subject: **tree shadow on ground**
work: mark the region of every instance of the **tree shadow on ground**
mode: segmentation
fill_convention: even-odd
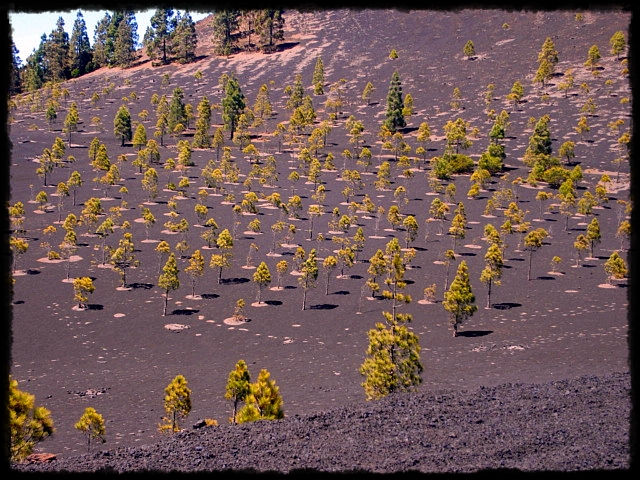
[[[242,277],[235,277],[237,278],[232,278],[222,279],[220,283],[222,284],[229,285],[236,285],[246,283],[250,281],[248,278]]]
[[[149,283],[145,283],[137,282],[135,283],[129,284],[128,286],[134,289],[143,289],[147,290],[152,288],[153,286],[153,284]]]
[[[538,276],[537,279],[542,280],[555,280],[555,277],[551,276]]]
[[[278,300],[268,300],[263,302],[267,304],[268,305],[273,306],[277,306],[282,305],[283,302]]]
[[[88,304],[85,306],[85,310],[93,310],[97,311],[99,310],[103,310],[103,305],[99,304]]]
[[[201,297],[204,299],[212,299],[219,298],[219,295],[214,293],[212,294],[201,294]]]
[[[333,295],[347,295],[351,293],[348,291],[343,290],[339,290],[339,291],[332,292]]]
[[[313,305],[309,307],[309,309],[314,310],[329,310],[334,309],[338,307],[338,305],[332,304],[320,304],[316,305]]]
[[[197,313],[200,311],[197,309],[176,309],[171,312],[172,315],[192,315]]]
[[[492,308],[498,309],[501,310],[507,310],[513,308],[521,307],[522,305],[523,304],[507,302],[502,302],[504,303],[498,303],[492,304]]]
[[[488,335],[492,333],[493,333],[493,331],[487,330],[479,330],[477,331],[466,331],[458,332],[457,336],[462,337],[479,337]]]

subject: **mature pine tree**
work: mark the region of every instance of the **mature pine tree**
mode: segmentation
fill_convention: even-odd
[[[237,31],[239,24],[240,11],[236,10],[221,10],[214,12],[212,19],[212,26],[213,32],[212,39],[214,46],[214,51],[217,55],[228,56],[234,52],[237,47]]]
[[[250,376],[246,362],[241,359],[236,364],[235,368],[229,374],[225,394],[225,398],[233,401],[233,413],[231,418],[229,419],[231,423],[236,424],[237,422],[237,416],[238,406],[240,402],[244,402],[247,396],[251,392],[251,388]]]
[[[284,26],[285,22],[282,9],[265,9],[260,11],[259,19],[256,26],[256,30],[260,37],[261,47],[263,51],[269,52],[273,50],[277,42],[284,40]]]
[[[396,70],[392,76],[387,96],[387,102],[386,117],[383,125],[391,132],[394,133],[398,130],[405,127],[406,125],[405,119],[403,113],[404,103],[402,90],[402,86],[399,75]]]
[[[128,67],[136,60],[136,47],[138,42],[137,27],[136,19],[133,11],[124,11],[122,20],[118,25],[113,44],[113,60],[111,64],[122,67]]]
[[[228,77],[224,86],[225,95],[222,101],[222,118],[225,129],[230,131],[230,139],[233,139],[240,115],[244,114],[245,106],[245,97],[242,92],[238,81],[233,74]]]
[[[45,55],[44,59],[46,66],[46,74],[45,79],[54,82],[69,79],[69,65],[68,61],[69,51],[69,37],[64,28],[65,23],[62,17],[59,17],[56,24],[56,28],[50,33],[45,46]]]
[[[107,66],[109,58],[108,43],[108,33],[112,18],[108,12],[105,12],[105,14],[98,22],[95,27],[94,34],[94,43],[93,47],[94,49],[93,62],[95,67]]]
[[[38,48],[36,49],[27,57],[26,62],[22,76],[23,89],[26,91],[34,91],[40,88],[43,84],[45,80],[45,70],[46,70],[44,61],[45,53],[45,48],[47,40],[46,34],[42,34]]]
[[[172,51],[179,63],[188,63],[194,61],[195,57],[195,51],[197,44],[197,37],[195,28],[195,24],[188,10],[181,15],[178,13],[176,22],[176,26],[171,36],[172,44]]]
[[[71,77],[77,77],[85,74],[92,70],[92,60],[93,56],[85,21],[81,12],[78,11],[74,23],[70,41],[69,57],[70,71]]]
[[[12,39],[11,47],[12,53],[11,73],[9,87],[9,95],[15,95],[22,92],[22,87],[20,75],[20,68],[21,60],[18,55],[19,51]]]
[[[158,8],[154,13],[150,20],[150,24],[145,33],[143,40],[143,44],[149,57],[153,60],[159,57],[164,65],[169,62],[171,45],[170,38],[175,26],[175,18],[173,18],[174,13],[173,9],[162,9]]]
[[[477,310],[475,303],[475,296],[472,292],[466,261],[461,261],[458,267],[456,275],[449,288],[444,295],[443,307],[450,313],[450,322],[453,327],[453,336],[458,337],[458,326],[474,314]]]

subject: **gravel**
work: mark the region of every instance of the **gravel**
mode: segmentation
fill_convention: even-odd
[[[248,424],[205,427],[192,426],[154,445],[119,448],[53,460],[49,462],[12,465],[13,469],[24,472],[206,472],[291,473],[296,470],[311,470],[315,472],[353,473],[359,472],[380,473],[416,472],[427,473],[472,473],[490,469],[514,469],[524,472],[555,471],[559,472],[605,470],[610,474],[630,467],[629,429],[631,406],[631,374],[625,372],[596,376],[587,376],[541,384],[507,384],[470,390],[396,394],[377,401],[337,408],[305,416],[292,416],[279,421],[264,421]]]

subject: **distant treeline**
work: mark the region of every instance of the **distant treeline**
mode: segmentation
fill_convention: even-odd
[[[91,45],[82,13],[78,10],[71,36],[65,31],[63,18],[59,17],[54,28],[48,36],[43,33],[38,48],[33,51],[22,66],[17,48],[12,43],[13,63],[10,94],[36,90],[49,82],[58,82],[78,77],[102,67],[128,67],[134,64],[140,57],[135,13],[131,10],[116,10],[105,14],[95,27],[94,41]],[[228,55],[244,50],[273,51],[278,42],[284,40],[284,19],[282,10],[274,9],[259,10],[224,10],[213,12],[211,18],[213,54]],[[170,9],[157,9],[151,18],[141,44],[154,65],[176,62],[185,63],[194,61],[198,39],[193,19],[187,10],[181,12]]]

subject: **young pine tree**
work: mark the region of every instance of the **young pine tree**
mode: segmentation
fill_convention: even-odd
[[[443,306],[450,315],[450,322],[453,327],[453,336],[458,337],[458,328],[464,321],[472,316],[477,310],[475,303],[475,296],[472,292],[467,265],[465,261],[461,261],[458,267],[456,275],[450,286],[448,291],[445,292],[444,297]]]
[[[164,408],[166,415],[163,419],[163,422],[157,427],[161,432],[170,431],[174,433],[180,431],[179,421],[187,417],[192,409],[191,392],[187,385],[187,381],[183,375],[177,375],[165,389],[164,404]]]
[[[237,420],[238,405],[245,400],[250,391],[250,376],[246,362],[243,360],[239,360],[236,364],[235,368],[229,374],[225,394],[225,398],[233,401],[233,416],[229,419],[231,423],[236,424]]]
[[[250,385],[250,390],[245,399],[245,404],[242,409],[238,412],[237,419],[238,423],[250,422],[260,420],[276,420],[284,418],[283,401],[282,397],[279,392],[279,388],[274,381],[270,377],[270,373],[265,369],[261,369],[256,382]]]
[[[87,438],[87,451],[90,451],[92,440],[97,440],[102,443],[106,443],[105,434],[106,434],[105,423],[102,415],[97,412],[93,407],[87,407],[78,422],[74,426],[74,428],[85,434]]]

